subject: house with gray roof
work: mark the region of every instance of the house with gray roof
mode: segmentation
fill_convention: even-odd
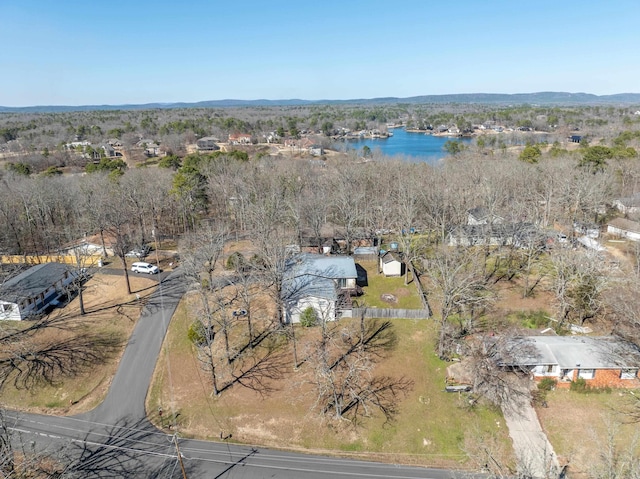
[[[607,233],[619,237],[626,238],[632,241],[640,241],[640,223],[624,218],[615,218],[607,223]]]
[[[221,150],[217,143],[221,142],[218,138],[211,136],[203,137],[197,140],[196,143],[197,150],[202,151],[214,151]]]
[[[315,311],[318,320],[325,321],[333,321],[344,315],[348,315],[351,310],[351,296],[356,293],[357,272],[354,260],[349,256],[303,253],[293,257],[287,262],[282,287],[283,316],[286,323],[298,323],[303,312],[310,307]]]
[[[516,338],[512,341],[517,342],[517,347],[506,348],[509,352],[501,358],[501,365],[509,367],[529,368],[534,379],[552,378],[556,380],[559,387],[569,387],[570,383],[583,378],[591,387],[611,387],[640,388],[638,373],[640,369],[640,350],[636,345],[618,338],[609,336],[601,337],[573,336],[530,336],[532,337]]]
[[[640,213],[640,193],[637,193],[629,197],[618,198],[613,201],[613,206],[619,210],[622,213],[626,215],[629,214],[635,214]]]
[[[0,286],[0,320],[23,320],[43,312],[65,293],[65,289],[73,282],[78,275],[71,267],[60,263],[46,263],[33,266],[10,279]]]

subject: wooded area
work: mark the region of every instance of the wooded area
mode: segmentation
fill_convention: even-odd
[[[4,255],[53,255],[96,235],[106,257],[109,247],[127,275],[127,253],[136,247],[169,240],[178,244],[180,264],[199,298],[190,335],[214,396],[240,385],[266,394],[287,367],[312,364],[317,403],[315,409],[323,415],[359,421],[374,409],[392,421],[395,399],[413,386],[403,378],[375,377],[374,365],[394,343],[391,323],[365,319],[349,330],[330,327],[318,317],[322,332],[309,350],[297,351],[295,328],[283,319],[283,279],[292,248],[310,242],[320,250],[327,237],[340,238],[348,255],[358,241],[372,238],[386,246],[396,241],[406,260],[424,280],[440,330],[434,349],[442,360],[457,357],[466,339],[476,334],[511,330],[494,311],[500,284],[517,284],[524,298],[548,291],[554,299],[546,311],[558,332],[565,333],[571,325],[591,326],[640,344],[640,248],[635,241],[611,247],[616,254],[583,248],[578,241],[588,229],[603,232],[608,221],[616,217],[638,219],[634,210],[621,210],[616,202],[640,194],[640,118],[631,107],[489,107],[476,105],[353,107],[336,105],[280,108],[123,111],[0,115],[0,149],[6,166],[0,172],[0,253]],[[450,156],[437,165],[385,158],[375,152],[344,151],[336,138],[341,130],[386,129],[389,123],[430,132],[444,126],[475,138],[469,147],[449,145]],[[314,134],[336,155],[272,154],[261,145],[272,131],[279,141]],[[482,382],[484,396],[498,405],[508,393],[498,372],[490,368],[487,353],[473,348],[465,352],[478,359],[475,375],[496,374]],[[186,153],[200,136],[217,136],[224,139],[236,132],[251,134],[255,145],[225,147],[226,151]],[[106,160],[85,147],[71,151],[64,145],[85,139],[97,146],[113,136],[123,142],[124,160]],[[141,138],[149,138],[165,148],[166,156],[153,161],[132,161]],[[225,243],[241,238],[252,242],[252,256],[236,255],[234,262],[223,265]],[[233,271],[232,285],[223,288],[215,272],[224,266]],[[12,377],[28,386],[42,366],[34,364],[27,377]],[[486,215],[482,223],[470,223],[469,213],[480,207]],[[285,346],[293,349],[293,359],[284,356]],[[74,371],[74,364],[67,361],[62,369]],[[83,363],[93,359],[86,354],[77,358]],[[44,371],[44,380],[52,381],[51,371]],[[86,342],[77,346],[87,352]]]

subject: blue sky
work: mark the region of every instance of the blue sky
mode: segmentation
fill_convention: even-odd
[[[0,0],[0,106],[113,104],[215,100],[220,99],[345,99],[475,92],[508,93],[563,91],[605,94],[640,91],[640,27],[640,4],[637,0],[601,1],[458,1],[298,0],[196,1],[134,0]]]

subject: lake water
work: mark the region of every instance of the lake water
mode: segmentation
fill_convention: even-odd
[[[421,162],[425,161],[429,163],[434,164],[447,155],[443,145],[450,140],[459,140],[468,145],[472,140],[469,138],[460,138],[441,136],[427,135],[423,133],[409,133],[402,128],[390,129],[394,136],[384,139],[374,139],[352,140],[337,145],[338,148],[343,147],[357,150],[361,152],[364,146],[368,146],[372,152],[378,151],[383,154],[390,157],[396,157],[403,160],[413,162]]]

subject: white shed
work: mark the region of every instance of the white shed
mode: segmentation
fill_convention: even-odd
[[[400,253],[392,251],[386,251],[380,258],[380,268],[385,276],[403,276],[403,264],[402,259]]]

